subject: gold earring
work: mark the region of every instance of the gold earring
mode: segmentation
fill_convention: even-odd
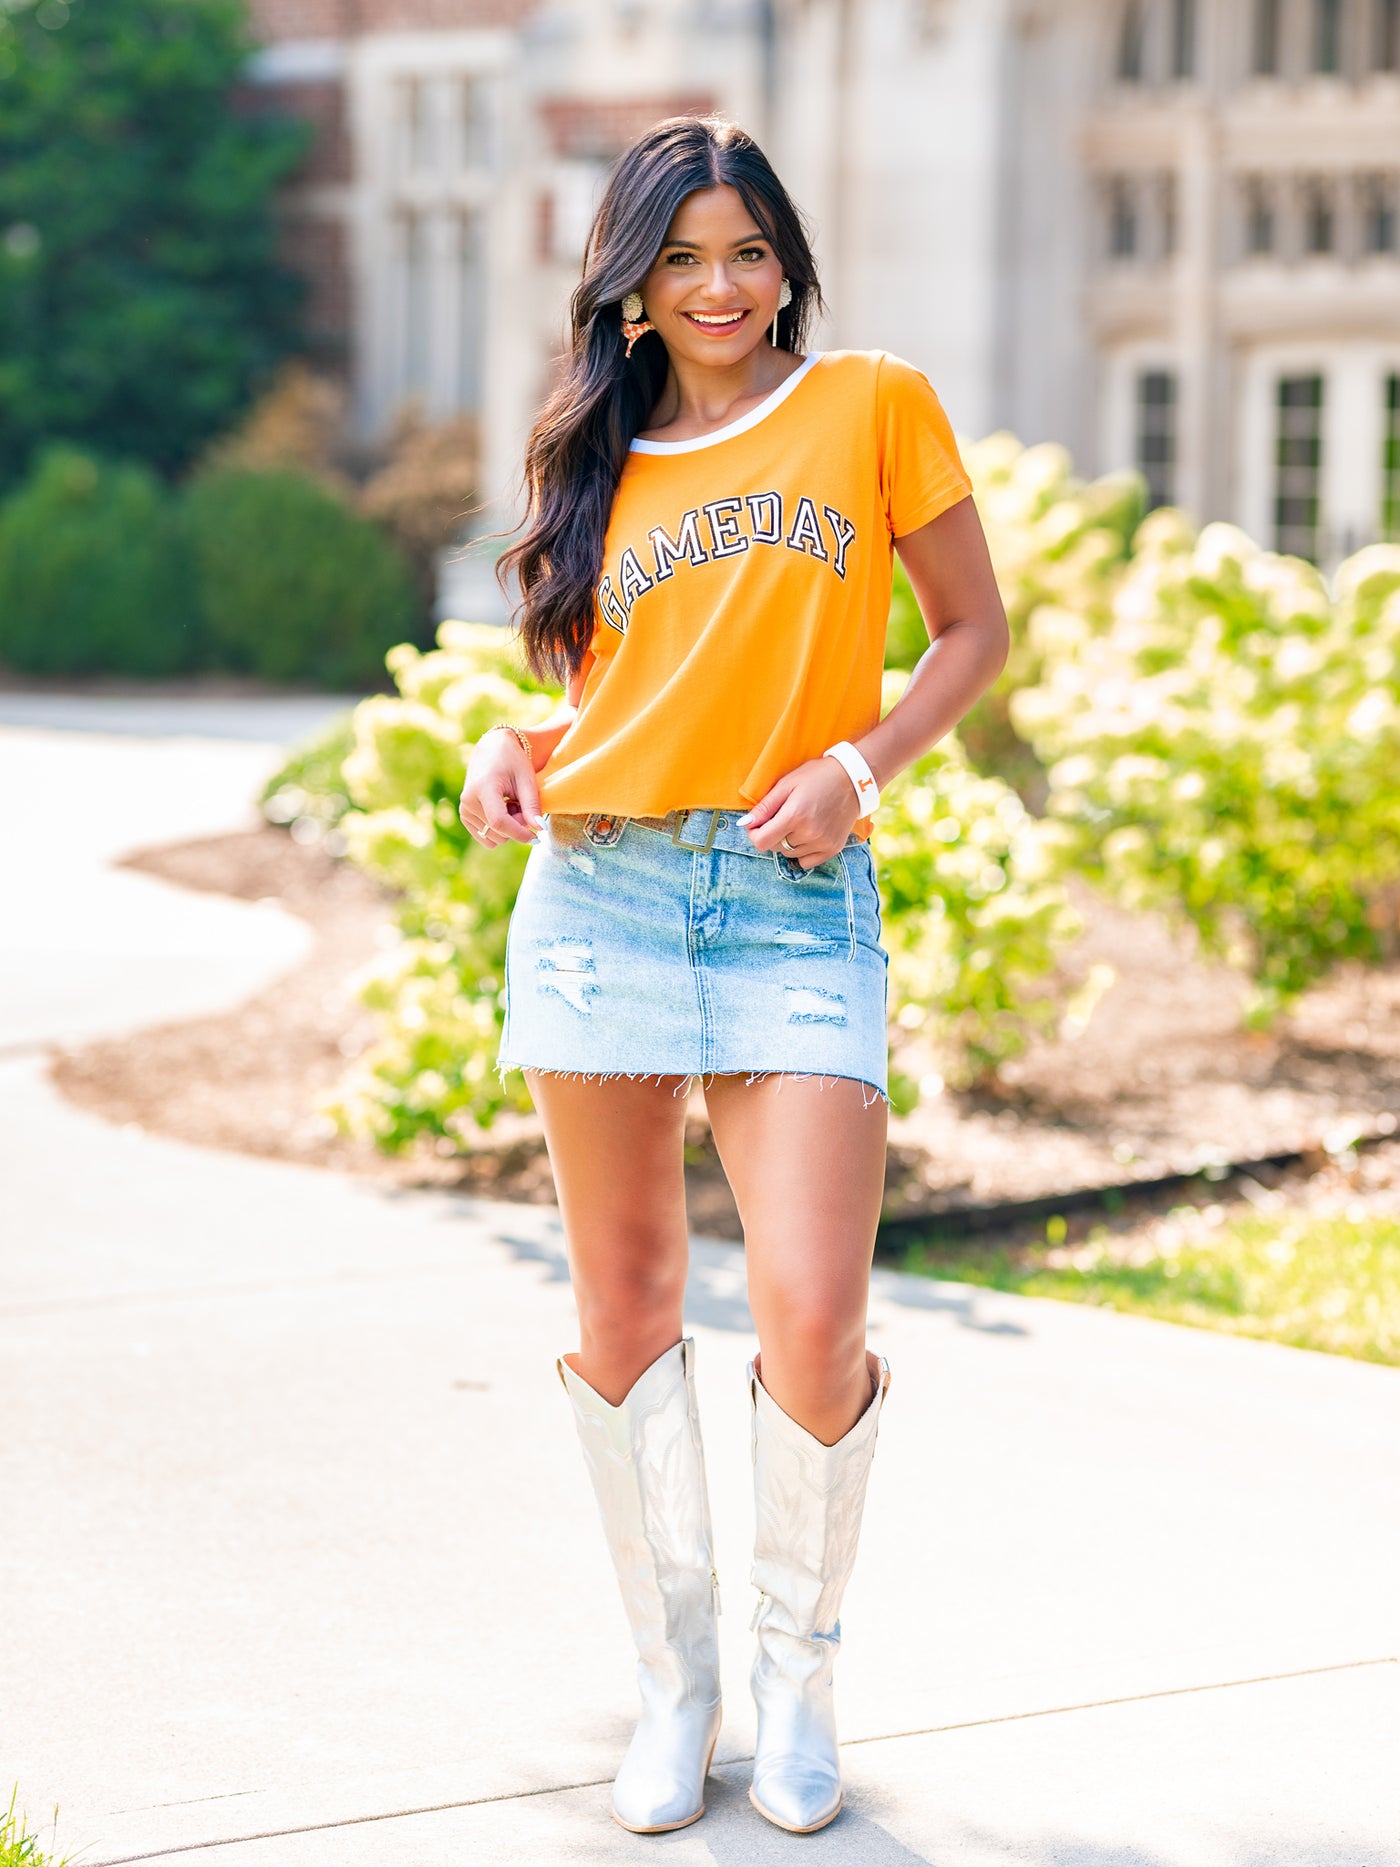
[[[778,299],[778,307],[779,311],[789,305],[792,301],[793,296],[791,284],[785,275],[781,282]],[[778,344],[778,316],[776,312],[771,333],[771,341],[775,348]]]
[[[626,295],[621,302],[622,330],[627,339],[626,357],[630,359],[634,343],[645,333],[654,330],[655,326],[644,318],[644,306],[640,293],[634,290]]]

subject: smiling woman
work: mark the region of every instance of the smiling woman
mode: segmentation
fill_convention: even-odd
[[[755,317],[773,321],[775,349],[777,312],[791,301],[792,289],[764,232],[751,226],[734,236],[733,220],[749,218],[742,199],[732,190],[721,188],[691,195],[673,221],[673,237],[667,239],[644,287],[643,302],[650,305],[650,328],[669,331],[673,339],[679,334],[670,320],[680,319],[712,343],[738,334]]]
[[[888,969],[869,835],[881,785],[948,731],[1002,669],[1006,622],[950,423],[923,372],[882,350],[807,351],[807,328],[822,302],[803,221],[753,139],[720,118],[676,118],[655,126],[620,159],[600,202],[575,295],[570,359],[527,444],[528,524],[500,564],[524,592],[522,636],[533,671],[569,680],[560,715],[529,734],[486,732],[472,752],[459,811],[481,843],[535,839],[510,922],[500,1069],[525,1071],[542,1119],[569,1246],[581,1348],[559,1358],[639,1654],[643,1713],[612,1789],[615,1818],[642,1833],[698,1820],[720,1720],[714,1557],[694,1382],[694,1342],[682,1333],[688,1245],[681,1164],[686,1091],[702,1076],[710,1125],[743,1222],[751,1306],[761,1347],[748,1370],[757,1526],[751,1578],[760,1591],[751,1684],[759,1719],[751,1801],[768,1820],[797,1833],[823,1828],[843,1805],[831,1686],[841,1596],[852,1567],[889,1367],[865,1346],[869,1272],[885,1177]],[[882,662],[896,546],[908,567],[932,643],[899,703],[880,718]]]

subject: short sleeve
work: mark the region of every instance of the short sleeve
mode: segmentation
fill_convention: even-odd
[[[891,354],[882,353],[877,371],[876,404],[878,458],[883,503],[891,536],[901,537],[923,526],[973,491],[959,454],[952,427],[928,378],[914,366]]]

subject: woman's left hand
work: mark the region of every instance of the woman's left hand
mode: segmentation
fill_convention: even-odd
[[[756,848],[764,850],[776,849],[808,870],[838,854],[861,814],[855,790],[845,769],[835,758],[822,757],[809,760],[785,775],[737,822],[748,830]]]

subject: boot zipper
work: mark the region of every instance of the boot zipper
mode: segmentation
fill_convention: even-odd
[[[717,1616],[722,1612],[719,1583],[717,1572],[712,1566],[711,1575],[714,1609]]]
[[[764,1592],[760,1591],[749,1626],[749,1631],[753,1633],[757,1628],[760,1616],[768,1598]]]

